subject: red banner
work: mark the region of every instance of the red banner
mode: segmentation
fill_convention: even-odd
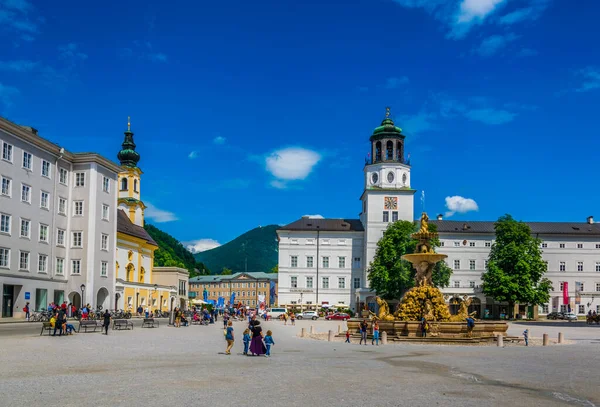
[[[563,285],[563,305],[568,305],[569,303],[568,286],[568,282],[564,282]]]

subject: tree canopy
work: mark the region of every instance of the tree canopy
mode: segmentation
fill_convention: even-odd
[[[415,282],[414,278],[416,273],[411,263],[401,259],[403,255],[413,253],[416,247],[417,241],[410,237],[412,233],[416,232],[417,228],[415,223],[407,221],[398,221],[389,225],[377,245],[377,250],[369,269],[368,276],[371,288],[376,291],[378,295],[387,300],[399,299],[406,291],[414,286]],[[440,287],[448,286],[452,270],[442,261],[436,264],[432,274],[432,279],[435,286]],[[440,243],[438,239],[434,239],[431,244],[437,248]],[[430,231],[435,232],[435,225],[429,225]]]
[[[511,215],[507,214],[499,218],[495,225],[496,240],[491,248],[487,268],[482,277],[483,282],[482,287],[484,294],[493,298],[497,301],[510,303],[510,315],[515,303],[536,305],[547,303],[550,297],[549,291],[553,289],[550,280],[544,277],[547,267],[546,263],[542,260],[541,240],[531,235],[531,230],[527,224],[513,219]]]
[[[231,269],[224,267],[223,266],[221,273],[221,275],[232,275],[233,273]]]

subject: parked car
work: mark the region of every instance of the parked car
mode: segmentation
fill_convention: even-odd
[[[331,315],[328,315],[324,318],[327,320],[346,320],[350,319],[350,315],[349,314],[336,312],[337,313],[335,313]]]
[[[308,319],[317,320],[319,316],[318,315],[316,311],[305,311],[302,313],[297,315],[297,319],[301,320],[302,319]]]
[[[564,319],[564,313],[555,311],[548,314],[547,314],[546,318],[550,320]]]
[[[286,308],[272,308],[267,310],[268,314],[271,318],[272,319],[277,319],[281,317],[282,315],[287,313],[287,312]]]
[[[563,319],[565,319],[569,321],[577,320],[578,319],[577,315],[571,312],[572,313],[565,313]]]

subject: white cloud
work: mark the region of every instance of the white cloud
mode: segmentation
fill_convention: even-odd
[[[212,249],[221,246],[219,242],[213,239],[200,239],[191,241],[184,243],[187,249],[193,253],[197,253]]]
[[[286,182],[279,180],[272,180],[270,183],[271,186],[278,189],[286,189],[287,187],[287,186]]]
[[[493,35],[483,39],[479,47],[475,49],[475,52],[484,57],[489,57],[495,54],[510,43],[520,37],[512,33],[509,33],[505,35]]]
[[[498,125],[510,122],[518,115],[512,112],[507,111],[502,109],[486,108],[482,108],[480,109],[473,109],[466,112],[465,111],[465,115],[468,119],[490,125]]]
[[[583,78],[583,82],[580,87],[575,90],[578,92],[585,92],[593,90],[600,88],[600,68],[594,67],[588,67],[579,71],[578,70],[578,75]]]
[[[496,7],[505,0],[463,0],[460,6],[460,12],[457,18],[457,23],[470,23],[475,19],[482,20],[496,9]]]
[[[193,159],[197,158],[198,154],[197,151],[193,151],[189,153],[188,158]]]
[[[37,62],[26,60],[14,60],[12,61],[0,62],[0,70],[8,71],[21,72],[28,72],[32,71],[39,65]]]
[[[220,136],[218,136],[214,138],[213,141],[214,144],[221,145],[225,143],[226,139],[227,138]]]
[[[68,43],[68,44],[57,47],[63,58],[74,60],[81,59],[79,60],[84,60],[88,58],[87,54],[84,53],[78,50],[78,46],[74,43]]]
[[[314,151],[298,147],[291,147],[275,151],[266,157],[265,161],[267,171],[279,180],[301,180],[306,178],[321,159],[321,155]]]
[[[150,203],[145,201],[146,208],[145,212],[145,216],[151,219],[157,223],[163,223],[178,220],[177,216],[172,212],[167,211],[159,209]]]
[[[461,196],[450,196],[445,198],[446,206],[448,210],[445,215],[446,217],[450,217],[457,213],[464,213],[472,211],[478,211],[479,209],[477,204],[474,200],[469,198],[465,198]]]
[[[150,53],[149,55],[148,53],[148,58],[153,61],[158,62],[167,62],[168,58],[166,54],[162,53]]]
[[[319,214],[314,214],[316,215],[304,215],[303,218],[306,218],[307,217],[311,219],[324,219],[324,217],[323,216]]]

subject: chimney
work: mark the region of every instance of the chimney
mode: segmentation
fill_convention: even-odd
[[[593,216],[588,216],[587,219],[587,223],[590,224],[594,224],[594,220]]]
[[[437,220],[439,221],[443,220],[443,216],[442,214],[438,214],[437,216]]]

